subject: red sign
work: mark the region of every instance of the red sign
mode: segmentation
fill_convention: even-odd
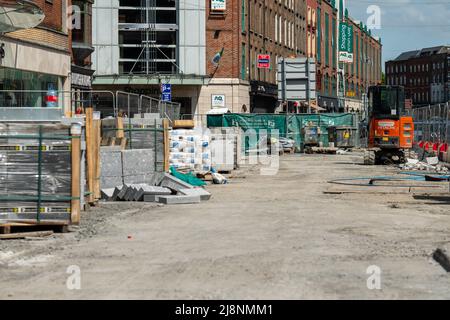
[[[258,68],[266,69],[270,69],[270,55],[258,54],[257,59],[257,64]]]

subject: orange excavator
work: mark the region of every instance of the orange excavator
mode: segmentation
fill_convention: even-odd
[[[413,118],[405,114],[405,91],[403,86],[373,86],[369,88],[368,99],[368,147],[364,155],[364,164],[369,165],[403,163],[405,162],[405,150],[412,149],[414,140],[414,125]]]

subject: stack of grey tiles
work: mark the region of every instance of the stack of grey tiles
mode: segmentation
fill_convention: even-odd
[[[108,189],[123,185],[124,184],[139,184],[158,185],[161,181],[164,175],[164,173],[155,170],[155,153],[153,149],[129,150],[121,150],[119,146],[114,146],[110,147],[101,147],[100,155],[101,167],[100,185],[102,189]]]

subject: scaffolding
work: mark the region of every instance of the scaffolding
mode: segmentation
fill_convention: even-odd
[[[93,8],[95,20],[97,18],[96,42],[93,46],[107,46],[111,52],[116,52],[116,57],[112,59],[118,62],[118,67],[111,67],[118,75],[139,75],[172,74],[177,73],[177,34],[178,30],[177,19],[177,1],[173,0],[120,0],[113,2],[106,0],[97,0]],[[101,27],[111,25],[111,31]]]

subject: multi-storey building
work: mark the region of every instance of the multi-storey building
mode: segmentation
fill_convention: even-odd
[[[95,49],[93,56],[95,75],[94,85],[96,89],[133,92],[158,97],[161,83],[172,83],[172,100],[182,104],[182,114],[203,114],[215,107],[225,107],[234,112],[273,112],[278,105],[276,75],[278,58],[305,56],[314,57],[317,61],[317,82],[319,93],[319,104],[332,110],[337,100],[337,78],[338,74],[337,49],[337,12],[334,1],[316,0],[196,0],[188,1],[138,0],[97,0],[94,5],[93,41]],[[368,85],[381,82],[381,43],[349,18],[355,26],[355,58],[346,75],[341,81],[346,87],[351,98],[360,99]]]
[[[306,55],[306,0],[238,0],[216,1],[212,0],[176,1],[150,0],[96,0],[94,7],[94,66],[96,70],[94,84],[96,89],[122,90],[158,96],[160,83],[171,83],[173,100],[182,104],[182,113],[204,114],[216,106],[223,106],[234,112],[250,111],[271,112],[277,107],[276,62],[279,57]]]
[[[292,56],[304,56],[306,52],[306,43],[305,39],[306,31],[306,0],[287,1],[283,0],[228,0],[229,9],[224,12],[217,12],[208,8],[207,13],[207,37],[208,57],[223,49],[223,56],[218,66],[208,61],[208,73],[211,77],[211,85],[209,89],[213,95],[222,94],[228,100],[233,102],[226,105],[235,112],[273,112],[277,106],[276,66],[278,58]]]
[[[450,101],[450,46],[437,46],[439,47],[426,48],[402,53],[396,59],[386,62],[385,68],[386,72],[386,81],[388,85],[401,85],[405,87],[406,98],[411,99],[415,106],[440,103]]]
[[[192,114],[197,113],[202,100],[200,96],[202,87],[208,84],[206,73],[206,60],[213,57],[206,57],[205,22],[206,18],[205,7],[205,0],[176,1],[160,0],[96,0],[93,9],[93,45],[95,49],[93,56],[93,66],[95,70],[93,86],[96,90],[124,91],[159,98],[161,84],[172,84],[172,101],[182,103],[182,114]]]
[[[71,84],[74,97],[75,109],[78,107],[77,102],[84,107],[88,102],[88,93],[92,88],[92,76],[94,72],[92,69],[91,55],[94,51],[92,44],[92,6],[95,0],[72,0],[72,14],[77,15],[77,16],[72,22],[74,27],[70,28],[69,37],[72,57],[71,74]]]
[[[361,101],[369,86],[381,83],[381,75],[382,47],[380,39],[372,36],[370,31],[361,23],[350,17],[347,11],[342,9],[339,19],[344,20],[353,26],[353,62],[343,64],[338,62],[337,28],[338,24],[336,1],[320,0],[310,0],[309,7],[316,12],[316,46],[311,45],[310,56],[316,57],[317,66],[317,79],[318,105],[330,111],[355,111],[361,108]],[[345,106],[344,110],[338,110],[339,103],[338,90],[338,81],[340,88],[339,92],[345,92],[345,103],[340,105]],[[313,18],[310,26],[313,26]]]
[[[307,21],[307,40],[306,49],[307,53],[306,56],[310,58],[315,58],[317,53],[317,42],[316,38],[317,24],[317,19],[318,17],[317,12],[318,4],[317,0],[307,0],[307,15],[306,13]]]
[[[70,4],[69,0],[56,1],[36,0],[33,1],[46,17],[41,24],[31,29],[18,30],[0,35],[0,43],[4,50],[4,57],[0,62],[0,107],[30,107],[35,108],[37,116],[41,115],[45,118],[48,112],[41,108],[46,106],[45,95],[35,91],[70,91],[70,68],[71,64],[69,36],[67,21],[67,8]],[[70,97],[65,98],[62,94],[58,106],[64,105],[65,111],[70,112]],[[19,1],[18,6],[27,6]],[[34,117],[30,112],[29,117]]]

